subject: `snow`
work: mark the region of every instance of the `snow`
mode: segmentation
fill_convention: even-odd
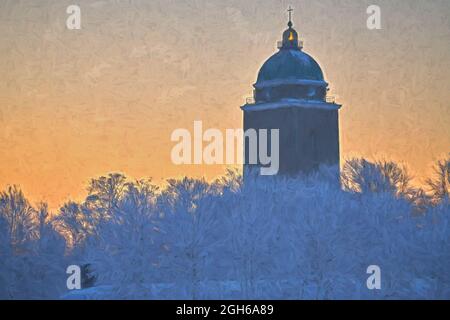
[[[255,289],[255,294],[247,298],[260,300],[301,299],[313,300],[321,297],[321,292],[320,287],[313,283],[303,283],[300,287],[297,280],[259,280],[254,283]],[[213,300],[231,300],[244,299],[244,294],[241,284],[237,281],[201,281],[199,284],[199,291],[203,294],[198,299]],[[149,284],[140,289],[139,299],[162,300],[187,300],[192,299],[189,288],[179,283],[169,283],[167,284]],[[125,299],[122,295],[117,295],[117,288],[110,285],[105,285],[78,290],[73,290],[61,296],[62,300],[110,300]],[[363,293],[366,289],[360,284],[353,282],[348,284],[346,292],[333,297],[333,299],[378,299],[385,298],[376,291]],[[423,299],[429,299],[436,288],[436,282],[431,279],[412,279],[410,290],[414,290],[415,295],[408,298]],[[132,286],[125,288],[125,291],[130,292],[137,289]]]
[[[16,192],[0,194],[0,298],[124,299],[450,299],[450,202],[446,197],[439,202],[417,205],[417,200],[405,183],[399,168],[373,165],[367,174],[367,164],[362,164],[364,179],[354,175],[346,177],[347,186],[357,183],[355,190],[344,190],[336,183],[335,170],[322,170],[312,176],[287,178],[269,177],[262,179],[249,176],[243,185],[241,178],[232,172],[214,183],[188,178],[167,181],[167,186],[160,190],[149,181],[129,182],[118,175],[100,178],[84,203],[65,205],[56,220],[42,219],[37,226],[28,216],[33,212]],[[88,274],[83,275],[83,290],[69,292],[65,287],[65,267],[72,264],[87,266]],[[381,270],[381,290],[369,290],[366,285],[369,265],[378,265]],[[67,233],[69,246],[64,250],[64,240],[55,232],[59,227]],[[386,179],[383,172],[372,174],[380,168],[388,168],[387,172],[394,173],[395,179]],[[8,228],[11,217],[15,217],[17,232],[12,236]],[[89,278],[94,279],[94,287],[88,288]],[[8,206],[12,200],[23,205]],[[33,230],[30,235],[22,230]]]

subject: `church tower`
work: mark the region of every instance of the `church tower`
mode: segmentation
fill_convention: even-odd
[[[282,34],[282,41],[278,43],[278,52],[271,56],[263,65],[260,70],[255,84],[253,97],[247,100],[246,104],[241,107],[243,114],[244,130],[253,129],[257,130],[262,129],[279,129],[279,168],[278,175],[294,175],[300,173],[310,173],[322,165],[334,165],[339,166],[339,127],[338,112],[341,106],[335,103],[333,99],[327,97],[328,86],[321,69],[317,62],[309,55],[303,51],[303,42],[299,41],[298,34],[294,28],[291,19],[292,8],[289,8],[289,16],[288,29]],[[244,176],[256,165],[249,164],[249,142],[245,140],[245,155]]]

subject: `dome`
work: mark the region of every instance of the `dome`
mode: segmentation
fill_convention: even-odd
[[[247,100],[247,105],[257,104],[258,108],[266,104],[271,105],[275,105],[285,103],[308,103],[328,105],[327,98],[328,84],[324,79],[323,73],[318,63],[309,55],[303,51],[303,43],[299,38],[298,32],[293,28],[293,24],[291,18],[292,9],[288,8],[289,15],[288,28],[283,32],[281,41],[278,41],[277,46],[279,51],[272,55],[262,66],[259,71],[256,82],[253,86],[253,97]]]
[[[264,63],[259,72],[257,80],[257,84],[267,81],[280,80],[307,80],[324,81],[323,73],[317,62],[309,55],[298,49],[293,49],[281,48],[277,53],[272,56]]]

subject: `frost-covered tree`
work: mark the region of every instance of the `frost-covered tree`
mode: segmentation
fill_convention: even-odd
[[[36,222],[37,236],[32,247],[33,249],[30,258],[30,276],[32,277],[31,286],[34,292],[32,298],[44,299],[49,298],[53,299],[59,297],[61,293],[65,290],[66,275],[65,270],[67,265],[65,255],[66,243],[64,237],[55,230],[54,222],[48,210],[48,205],[45,203],[39,203],[36,212]]]
[[[63,291],[65,280],[64,259],[65,243],[63,238],[54,229],[50,219],[46,204],[40,204],[37,210],[31,207],[21,191],[15,186],[0,194],[1,207],[0,212],[0,231],[1,235],[0,262],[0,297],[8,299],[38,299],[57,298]]]
[[[125,299],[146,298],[153,298],[148,285],[157,280],[157,270],[159,254],[161,245],[158,239],[159,230],[157,226],[154,206],[157,189],[150,181],[142,180],[133,183],[127,183],[125,192],[120,201],[110,208],[110,216],[108,220],[103,220],[98,224],[95,236],[89,239],[87,253],[84,258],[85,263],[89,263],[91,270],[95,276],[97,285],[106,284],[112,285],[113,289],[112,297]]]
[[[410,253],[410,271],[414,281],[410,281],[409,294],[421,299],[450,299],[450,274],[448,270],[450,263],[450,232],[450,201],[442,201],[441,203],[428,209],[423,218],[416,222],[416,231],[414,235],[415,240],[409,248]]]
[[[14,271],[13,250],[11,244],[11,237],[9,233],[10,230],[9,225],[6,219],[3,215],[0,215],[0,299],[13,299],[14,296],[10,289],[12,285],[14,280],[11,275]]]
[[[86,199],[85,205],[91,212],[92,216],[96,221],[93,223],[98,223],[108,219],[113,214],[122,198],[126,194],[126,190],[129,185],[125,175],[118,173],[111,173],[106,176],[102,176],[91,180],[88,189],[88,196]]]
[[[97,231],[97,226],[108,220],[118,210],[118,206],[120,202],[126,194],[131,184],[128,183],[124,175],[117,173],[111,173],[111,174],[97,178],[91,180],[88,189],[88,195],[82,204],[71,201],[69,201],[60,208],[56,221],[59,231],[68,238],[69,242],[73,248],[79,248],[88,237],[94,235]]]
[[[276,270],[273,257],[277,253],[276,240],[279,225],[275,185],[271,178],[267,178],[264,183],[259,183],[255,180],[251,181],[247,180],[242,188],[236,192],[230,191],[225,193],[220,206],[221,214],[227,218],[229,227],[225,230],[231,234],[227,250],[232,254],[227,257],[231,263],[232,272],[230,275],[239,282],[243,298],[247,299],[257,296],[257,284],[259,280],[270,278],[271,272]]]
[[[427,184],[430,190],[432,198],[435,202],[439,202],[444,200],[448,200],[450,196],[450,154],[449,157],[446,159],[438,161],[434,167],[434,177],[427,180]]]
[[[240,191],[241,188],[243,184],[243,176],[235,169],[227,169],[224,175],[219,178],[216,179],[213,185],[221,190],[222,191],[218,191],[223,193],[227,191],[236,192]]]
[[[281,239],[285,252],[280,258],[284,262],[286,275],[296,284],[298,289],[294,291],[294,298],[329,298],[334,289],[340,288],[341,279],[335,275],[342,271],[342,266],[347,263],[346,256],[339,253],[344,251],[348,243],[347,238],[351,232],[343,232],[348,225],[348,220],[346,216],[352,214],[352,207],[349,200],[335,183],[315,183],[308,179],[303,181],[287,181],[286,184],[290,184],[292,191],[286,204],[279,207],[282,228]]]
[[[16,186],[9,186],[7,190],[0,193],[0,215],[6,220],[8,227],[8,232],[13,250],[16,252],[26,252],[29,248],[30,241],[36,236],[36,226],[33,222],[34,211],[24,196],[22,191]]]
[[[161,223],[161,230],[167,250],[161,257],[161,270],[165,275],[165,279],[176,279],[187,292],[188,298],[197,299],[202,297],[199,292],[200,282],[208,278],[213,279],[218,276],[217,267],[220,263],[216,259],[220,254],[219,244],[224,241],[227,236],[222,221],[221,210],[216,199],[215,189],[203,180],[185,178],[180,180],[169,180],[168,185],[159,199],[158,209],[164,214]]]
[[[81,205],[70,200],[61,207],[57,216],[55,217],[54,222],[59,232],[66,237],[68,243],[72,249],[76,249],[82,247],[88,236],[92,233],[93,227],[90,211],[85,208]]]
[[[217,299],[406,299],[427,298],[448,299],[450,295],[450,279],[447,269],[450,264],[450,201],[423,202],[417,216],[418,205],[405,171],[395,164],[382,162],[371,163],[362,159],[346,165],[343,175],[343,189],[337,181],[336,168],[322,168],[314,174],[291,177],[242,177],[234,170],[212,183],[199,179],[171,180],[160,190],[148,180],[128,181],[121,175],[103,177],[92,183],[88,199],[81,203],[67,202],[53,218],[44,203],[33,209],[18,188],[10,188],[0,194],[0,298],[53,298],[60,294],[65,284],[65,266],[78,263],[95,282],[95,287],[85,292],[97,292],[100,297],[120,299],[152,298]],[[370,291],[366,286],[368,265],[378,265],[382,272],[382,289]],[[64,238],[69,241],[64,256]]]
[[[410,184],[411,178],[406,169],[406,168],[390,161],[380,161],[370,162],[364,159],[359,159],[355,158],[346,161],[342,169],[341,180],[344,189],[348,191],[362,193],[390,193],[397,196],[407,197],[413,193],[413,190]]]

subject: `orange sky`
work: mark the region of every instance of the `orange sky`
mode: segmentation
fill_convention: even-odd
[[[202,1],[198,0],[172,1],[76,1],[82,11],[82,30],[66,30],[66,7],[75,1],[26,0],[0,2],[0,189],[9,184],[19,184],[33,202],[46,200],[53,209],[69,198],[82,199],[89,178],[113,171],[123,172],[132,177],[152,177],[158,182],[165,178],[183,175],[214,177],[224,172],[222,166],[174,166],[170,160],[170,133],[177,128],[192,128],[193,120],[202,120],[204,127],[239,128],[242,124],[240,106],[250,94],[260,66],[273,53],[286,23],[285,9],[291,4],[295,9],[294,25],[305,44],[305,50],[320,63],[332,92],[343,105],[341,113],[341,145],[343,158],[359,154],[372,159],[382,157],[405,163],[420,183],[433,162],[450,152],[450,49],[450,2],[446,0],[427,2],[419,0],[377,1],[382,11],[382,30],[371,31],[366,28],[366,9],[373,1],[348,0],[304,1]]]

